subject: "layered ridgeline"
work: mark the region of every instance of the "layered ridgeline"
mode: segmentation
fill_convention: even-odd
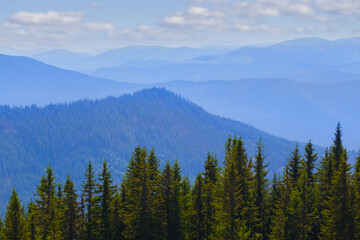
[[[0,180],[1,206],[5,204],[12,188],[16,187],[22,199],[26,199],[31,196],[37,183],[45,168],[51,165],[62,178],[70,173],[78,187],[83,176],[82,172],[87,162],[92,160],[95,170],[99,169],[104,158],[108,160],[114,176],[117,181],[121,179],[134,147],[140,145],[149,148],[154,147],[162,163],[167,160],[174,161],[177,157],[185,175],[193,179],[196,173],[200,171],[209,151],[214,153],[222,160],[224,156],[224,143],[227,137],[234,134],[241,136],[250,156],[255,152],[256,144],[260,137],[265,145],[264,151],[267,155],[267,161],[271,162],[268,168],[274,171],[283,166],[290,152],[295,146],[295,142],[285,140],[260,131],[248,125],[216,116],[208,113],[201,108],[174,94],[162,89],[142,90],[132,95],[125,95],[117,98],[113,97],[98,101],[84,100],[68,104],[50,105],[41,109],[35,106],[22,108],[0,107]],[[299,145],[302,150],[304,145]]]
[[[11,56],[0,54],[0,104],[19,105],[25,105],[38,104],[43,105],[53,103],[68,101],[72,101],[85,98],[103,98],[110,95],[116,96],[120,94],[131,92],[138,89],[135,84],[123,83],[116,81],[107,80],[93,77],[73,71],[66,70],[51,66],[27,57]]]

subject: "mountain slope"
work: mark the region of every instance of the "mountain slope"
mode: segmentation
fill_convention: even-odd
[[[285,162],[295,143],[265,133],[245,124],[211,115],[199,107],[168,91],[161,89],[142,90],[132,95],[125,95],[117,98],[111,97],[103,100],[93,101],[85,100],[74,102],[70,104],[50,105],[44,108],[32,107],[20,108],[0,107],[0,178],[1,206],[4,206],[12,187],[16,187],[23,199],[27,199],[33,191],[45,167],[51,164],[59,176],[65,176],[69,173],[74,179],[78,186],[83,178],[82,174],[88,161],[92,161],[96,169],[100,169],[103,158],[108,159],[115,179],[118,184],[130,157],[133,148],[139,144],[148,148],[154,147],[162,163],[167,160],[173,161],[178,158],[184,174],[192,177],[202,169],[207,152],[215,152],[222,162],[224,151],[224,143],[229,134],[242,136],[251,155],[255,152],[256,144],[261,135],[267,156],[267,161],[271,162],[269,168],[274,171],[280,168]]]
[[[136,85],[91,77],[87,75],[54,67],[26,57],[19,57],[4,55],[0,55],[0,104],[21,105],[29,105],[34,103],[42,105],[52,103],[68,101],[72,101],[83,98],[101,98],[110,95],[117,95],[129,92],[139,88]]]
[[[65,69],[78,69],[82,67],[84,62],[93,56],[89,54],[73,52],[67,50],[61,49],[56,49],[51,51],[31,56],[32,58],[53,66],[59,67]]]
[[[360,130],[359,122],[360,114],[357,109],[360,104],[360,97],[358,93],[360,86],[360,81],[352,81],[337,83],[304,83],[282,79],[244,79],[233,81],[204,81],[200,82],[178,81],[156,84],[155,86],[164,87],[189,99],[211,113],[251,124],[265,131],[285,138],[306,141],[310,138],[316,143],[325,146],[331,145],[332,131],[336,122],[340,121],[344,127],[344,145],[350,149],[357,150],[360,146],[358,134]]]

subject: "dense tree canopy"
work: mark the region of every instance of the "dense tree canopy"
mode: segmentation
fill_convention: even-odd
[[[149,151],[141,146],[135,147],[124,177],[116,186],[108,163],[105,159],[97,178],[91,162],[86,166],[81,190],[76,190],[74,183],[69,175],[63,185],[56,180],[54,170],[49,166],[42,177],[36,191],[34,200],[25,208],[22,204],[14,188],[4,218],[0,218],[0,239],[22,240],[27,239],[60,240],[91,239],[116,240],[123,239],[162,239],[166,240],[181,239],[223,239],[227,240],[258,239],[345,239],[360,239],[359,221],[360,177],[360,153],[353,172],[348,162],[348,154],[342,143],[341,126],[337,125],[333,144],[317,164],[318,157],[310,140],[305,147],[305,156],[300,155],[298,144],[294,148],[281,175],[275,174],[269,182],[265,153],[266,149],[260,138],[255,155],[249,157],[242,137],[230,136],[225,144],[225,156],[221,167],[215,154],[209,153],[204,161],[203,171],[199,172],[192,186],[188,177],[182,175],[180,166],[177,160],[172,164],[168,161],[160,170],[160,163],[153,148]]]

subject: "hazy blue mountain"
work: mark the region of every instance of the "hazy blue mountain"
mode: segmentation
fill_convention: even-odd
[[[339,120],[344,124],[345,146],[354,149],[360,148],[358,138],[360,114],[357,110],[360,105],[360,96],[357,92],[360,88],[360,81],[350,81],[339,83],[303,83],[295,81],[279,79],[248,79],[233,81],[204,81],[200,82],[180,81],[155,84],[135,84],[123,83],[91,77],[71,71],[67,71],[44,64],[29,58],[0,55],[0,104],[19,105],[29,105],[33,104],[42,105],[60,102],[68,102],[84,98],[93,99],[119,95],[154,86],[164,87],[185,97],[215,114],[248,123],[260,129],[285,138],[306,141],[310,138],[316,143],[325,146],[330,145],[333,127]],[[125,64],[129,67],[144,64],[144,62],[138,61]],[[153,65],[161,65],[164,61],[152,61]],[[130,81],[134,75],[130,74],[126,79]],[[149,73],[148,79],[157,77]],[[237,68],[229,68],[227,73]],[[186,70],[178,69],[179,74]],[[135,68],[133,74],[137,74]],[[215,68],[212,73],[216,74]],[[164,72],[168,68],[164,67]],[[228,76],[224,74],[224,79]]]
[[[236,81],[212,81],[202,82],[180,81],[158,84],[154,86],[161,86],[180,94],[190,100],[203,107],[208,111],[215,114],[248,123],[265,131],[285,138],[306,141],[311,138],[316,143],[326,146],[331,144],[333,126],[339,121],[344,125],[344,142],[347,147],[356,150],[360,147],[359,137],[360,127],[360,113],[358,109],[360,105],[360,96],[358,92],[360,88],[360,81],[353,81],[337,83],[304,83],[282,79],[244,79]]]
[[[254,46],[243,47],[225,54],[216,56],[206,55],[193,58],[178,62],[169,61],[155,64],[152,60],[139,59],[138,65],[134,64],[123,64],[113,67],[102,67],[91,73],[94,76],[122,81],[129,81],[139,83],[145,83],[164,82],[176,80],[199,81],[220,80],[234,80],[244,78],[283,78],[290,79],[302,82],[328,82],[351,81],[360,79],[360,75],[358,71],[350,71],[344,66],[356,63],[360,61],[360,40],[357,38],[332,41],[319,38],[304,38],[283,42],[269,46],[262,47]]]
[[[0,104],[19,105],[28,105],[35,104],[42,105],[50,103],[54,103],[68,101],[72,101],[83,98],[102,98],[111,95],[115,96],[124,93],[132,92],[134,90],[139,89],[139,87],[133,84],[123,83],[116,81],[106,80],[93,77],[83,74],[54,67],[26,57],[17,57],[5,55],[0,55]]]
[[[68,69],[78,69],[83,67],[84,62],[93,56],[91,54],[83,53],[72,52],[67,50],[61,49],[57,49],[55,50],[50,51],[43,53],[32,55],[31,57],[42,62],[61,68]]]
[[[177,158],[182,168],[183,174],[194,178],[196,173],[202,170],[206,155],[210,151],[216,153],[221,162],[223,158],[225,141],[229,135],[235,134],[242,137],[248,149],[249,156],[254,154],[260,135],[265,146],[269,168],[274,171],[282,167],[286,160],[290,151],[295,147],[295,142],[276,137],[256,129],[246,124],[212,115],[196,105],[174,94],[163,89],[142,90],[132,95],[125,95],[117,98],[113,97],[95,101],[85,100],[77,101],[70,104],[51,105],[41,108],[33,106],[12,108],[5,106],[0,107],[0,193],[0,206],[5,206],[11,189],[15,187],[20,194],[21,199],[29,199],[45,168],[51,164],[58,175],[64,177],[69,173],[79,187],[83,177],[83,172],[88,161],[92,160],[96,170],[101,169],[102,159],[107,158],[116,183],[120,181],[135,146],[140,145],[149,148],[153,147],[162,163],[167,160],[173,161]],[[324,149],[316,148],[321,154]],[[304,144],[299,144],[302,149]]]
[[[205,55],[218,55],[223,54],[231,50],[230,48],[218,48],[214,47],[202,48],[178,47],[174,48],[170,47],[154,46],[129,46],[121,48],[112,49],[94,56],[88,55],[90,54],[75,53],[64,50],[56,50],[32,56],[34,58],[45,63],[62,68],[81,71],[86,73],[91,72],[95,69],[106,67],[112,67],[134,61],[154,60],[157,61],[182,61]]]

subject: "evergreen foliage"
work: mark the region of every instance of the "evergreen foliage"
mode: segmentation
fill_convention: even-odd
[[[21,240],[86,240],[118,240],[153,239],[166,240],[181,239],[214,240],[271,239],[296,240],[325,239],[344,240],[359,239],[360,235],[359,219],[360,215],[360,152],[352,173],[346,150],[342,145],[341,128],[338,124],[333,144],[317,164],[317,156],[310,140],[306,146],[304,158],[300,157],[298,145],[292,152],[281,176],[274,174],[269,185],[267,165],[265,160],[264,146],[260,138],[255,156],[249,159],[242,139],[231,135],[225,143],[225,155],[222,168],[214,154],[209,153],[204,162],[203,171],[199,172],[192,186],[190,179],[181,175],[181,169],[177,159],[172,165],[168,160],[160,170],[160,163],[153,149],[149,151],[143,147],[135,147],[126,172],[119,188],[115,185],[107,161],[103,160],[103,166],[97,180],[91,161],[85,170],[80,196],[69,174],[63,186],[57,180],[51,167],[46,168],[35,193],[35,199],[28,204],[26,210],[21,204],[17,193],[13,189],[4,219],[0,218],[0,239]]]

